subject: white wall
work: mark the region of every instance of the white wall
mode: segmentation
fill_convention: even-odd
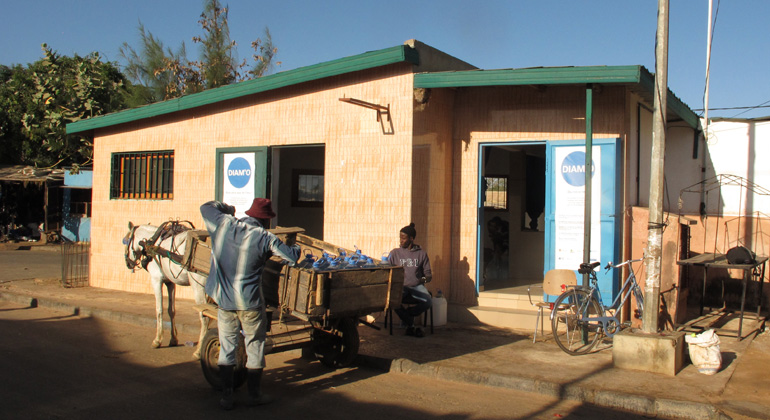
[[[754,185],[752,193],[749,188],[742,188],[737,185],[722,185],[721,190],[721,205],[719,201],[719,195],[714,190],[708,194],[707,208],[709,212],[720,207],[722,214],[749,214],[760,212],[770,215],[770,167],[767,162],[770,157],[770,118],[764,121],[750,120],[714,120],[709,124],[708,148],[710,159],[707,164],[705,173],[715,175],[734,175],[743,178]]]

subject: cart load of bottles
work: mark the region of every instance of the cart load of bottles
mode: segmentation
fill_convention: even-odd
[[[389,260],[389,255],[387,252],[382,255],[380,260],[377,261],[371,257],[366,255],[355,245],[355,252],[348,252],[341,248],[337,248],[337,255],[324,251],[319,257],[310,252],[306,252],[304,256],[297,262],[296,267],[299,268],[309,269],[317,272],[350,269],[369,269],[381,267],[391,267],[392,265]]]

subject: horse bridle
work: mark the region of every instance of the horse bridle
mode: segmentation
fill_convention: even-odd
[[[133,248],[136,230],[140,227],[138,226],[133,226],[130,232],[124,240],[124,244],[126,245],[125,254],[125,261],[128,268],[133,271],[137,266],[141,265],[141,261],[145,256],[144,252],[136,253]],[[136,257],[133,259],[129,256],[132,252]],[[139,244],[144,248],[142,243]]]

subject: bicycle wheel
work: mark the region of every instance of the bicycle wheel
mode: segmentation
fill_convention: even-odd
[[[587,353],[592,349],[602,334],[601,323],[597,321],[586,321],[587,317],[598,316],[601,312],[601,308],[597,301],[586,290],[575,288],[560,295],[555,302],[551,317],[552,330],[555,341],[562,350],[571,355],[578,355]]]

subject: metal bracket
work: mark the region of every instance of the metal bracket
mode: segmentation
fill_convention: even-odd
[[[391,122],[390,112],[389,109],[389,105],[385,106],[375,104],[364,101],[359,99],[349,98],[344,97],[339,99],[339,101],[349,103],[367,108],[372,109],[377,111],[377,122],[381,122],[381,115],[383,114],[387,115],[388,122]]]

